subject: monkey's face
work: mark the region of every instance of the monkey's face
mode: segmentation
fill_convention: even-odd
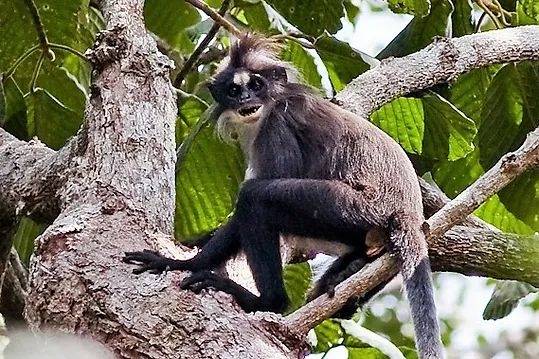
[[[228,113],[230,119],[237,122],[248,124],[257,122],[262,116],[264,109],[271,101],[272,95],[276,90],[280,83],[286,82],[286,70],[279,68],[265,69],[261,71],[252,71],[245,69],[230,68],[218,74],[209,87],[210,91],[215,100],[222,106],[224,112]]]

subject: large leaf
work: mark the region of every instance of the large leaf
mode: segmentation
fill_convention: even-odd
[[[311,285],[312,278],[310,265],[307,263],[299,263],[295,264],[292,264],[285,266],[283,274],[286,291],[290,300],[290,305],[289,312],[293,311],[297,309],[305,303],[306,294]]]
[[[408,98],[402,97],[394,100],[386,104],[372,114],[371,117],[372,122],[391,136],[408,152],[420,155],[423,153],[424,123],[424,114],[423,103],[421,99],[413,98]]]
[[[495,76],[486,94],[481,117],[481,126],[478,133],[478,144],[481,150],[480,160],[485,168],[489,168],[504,154],[520,145],[528,133],[539,125],[539,103],[536,98],[539,91],[539,62],[523,62],[518,64],[506,64]]]
[[[326,320],[314,328],[317,339],[317,343],[315,348],[315,352],[327,352],[331,348],[339,344],[344,333],[339,323],[334,320]]]
[[[244,172],[243,158],[239,148],[222,143],[216,136],[212,126],[205,125],[197,132],[196,125],[205,110],[205,105],[194,99],[189,99],[180,107],[180,121],[184,123],[177,128],[183,128],[183,134],[178,137],[183,141],[189,131],[195,128],[196,133],[186,152],[185,157],[180,159],[181,165],[176,174],[176,212],[175,231],[177,238],[183,239],[198,236],[207,232],[223,223],[232,211],[239,185],[243,178]]]
[[[303,80],[308,84],[314,87],[318,88],[322,87],[321,81],[321,77],[316,66],[314,62],[314,58],[300,45],[294,41],[290,41],[287,46],[281,57],[284,60],[292,63],[299,70]]]
[[[34,45],[38,44],[37,30],[24,1],[2,1],[0,5],[0,44],[0,72],[5,72],[20,56]],[[70,46],[82,51],[86,48],[78,35],[73,35],[79,33],[79,21],[81,17],[80,13],[86,13],[88,9],[88,0],[36,0],[35,2],[47,36],[50,42]],[[19,86],[27,88],[34,67],[38,56],[32,56],[22,63],[14,76]],[[68,53],[54,49],[58,61],[69,54]]]
[[[464,157],[474,149],[472,142],[477,132],[474,122],[449,102],[438,95],[428,95],[422,98],[425,114],[425,135],[423,139],[423,155],[431,158],[446,159],[453,161]]]
[[[246,3],[241,3],[240,5],[243,10],[245,19],[246,19],[250,27],[254,30],[262,32],[267,32],[271,25],[270,19],[268,18],[268,14],[262,2],[259,2],[254,4]]]
[[[498,281],[493,291],[492,295],[483,312],[483,319],[487,320],[492,319],[500,319],[510,314],[514,308],[518,305],[519,301],[527,295],[538,291],[538,289],[526,283],[511,281]]]
[[[450,27],[449,27],[453,6],[449,0],[437,0],[432,3],[430,14],[425,17],[416,16],[386,48],[377,55],[378,59],[386,58],[390,56],[401,57],[417,51],[423,48],[427,45],[432,42],[433,38],[437,36],[448,36],[450,33]]]
[[[2,96],[4,103],[3,111],[3,116],[0,117],[0,126],[19,138],[28,140],[30,137],[28,134],[26,126],[26,105],[22,93],[13,80],[14,79],[6,79],[5,83],[3,83],[3,96]]]
[[[328,71],[329,77],[335,91],[338,92],[344,88],[349,82],[360,74],[368,70],[370,66],[364,59],[365,56],[371,58],[367,55],[351,48],[348,44],[338,40],[334,37],[325,35],[315,41],[315,46]]]
[[[497,70],[497,66],[495,67],[476,69],[460,76],[454,83],[450,85],[449,92],[450,90],[449,99],[452,104],[453,104],[475,122],[476,126],[479,126],[481,122],[481,113],[486,92],[494,75]]]
[[[474,32],[474,26],[472,23],[472,9],[471,2],[467,0],[454,0],[453,2],[455,9],[451,17],[452,21],[452,35],[455,37],[459,37],[465,35],[470,34]]]
[[[424,96],[420,99],[414,98],[400,98],[392,101],[373,113],[371,117],[374,123],[395,139],[406,151],[433,159],[446,159],[452,161],[463,157],[473,150],[473,139],[476,133],[476,129],[472,121],[450,103],[437,94]]]
[[[201,19],[200,14],[193,7],[182,0],[146,0],[144,10],[145,23],[149,30],[165,40],[168,44],[184,53],[189,53],[194,49],[194,45],[184,30],[188,27],[197,24]]]
[[[267,2],[273,7],[292,24],[305,33],[310,35],[317,36],[321,35],[326,31],[333,34],[342,27],[340,19],[344,16],[343,0],[313,0],[309,1],[299,0],[268,0]]]
[[[430,11],[431,4],[431,0],[388,0],[389,7],[393,12],[398,13],[404,13],[422,17],[428,15]]]
[[[37,84],[39,89],[26,97],[27,113],[28,118],[27,123],[28,134],[32,136],[36,136],[49,146],[56,149],[61,147],[69,137],[74,135],[82,123],[84,109],[86,98],[84,93],[80,87],[66,71],[60,68],[46,64],[44,73],[39,78]]]

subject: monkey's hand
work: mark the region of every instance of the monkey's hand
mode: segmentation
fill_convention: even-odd
[[[144,251],[128,252],[124,252],[123,262],[130,264],[135,264],[139,267],[132,270],[134,274],[140,274],[144,272],[148,272],[154,274],[160,274],[169,270],[180,269],[178,266],[179,261],[162,256],[158,252],[149,250],[142,250]]]

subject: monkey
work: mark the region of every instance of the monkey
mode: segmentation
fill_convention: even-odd
[[[293,66],[278,59],[279,43],[247,32],[230,47],[228,57],[223,60],[208,85],[220,113],[216,122],[217,133],[225,140],[237,139],[248,163],[245,180],[240,187],[233,214],[226,223],[204,239],[205,244],[194,258],[183,260],[170,259],[150,250],[125,253],[124,262],[138,264],[133,273],[160,273],[171,270],[192,271],[179,287],[199,292],[206,287],[231,294],[242,309],[248,312],[259,311],[284,312],[289,304],[283,281],[279,247],[280,238],[297,238],[310,248],[339,257],[321,279],[312,296],[333,292],[335,285],[373,259],[379,250],[373,251],[367,240],[369,231],[383,233],[386,247],[398,263],[411,311],[420,359],[444,358],[433,292],[427,243],[421,227],[424,222],[421,194],[415,170],[403,149],[390,137],[367,120],[347,111],[320,96],[315,90],[301,83]],[[245,255],[260,295],[254,294],[232,280],[217,275],[211,271],[241,250]]]

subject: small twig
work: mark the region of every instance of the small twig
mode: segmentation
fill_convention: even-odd
[[[179,88],[187,75],[200,58],[202,53],[207,47],[213,39],[217,33],[221,26],[220,22],[215,21],[205,37],[200,43],[188,59],[184,64],[182,68],[176,77],[173,84],[175,87]],[[218,13],[222,18],[228,9],[231,0],[224,0]]]
[[[59,44],[53,43],[49,43],[49,47],[52,48],[60,49],[71,53],[77,56],[86,61],[89,61],[87,57],[82,53],[77,50],[66,45]]]
[[[242,33],[236,26],[226,19],[213,9],[203,2],[199,0],[184,0],[205,13],[211,18],[215,21],[219,23],[226,29],[234,35],[238,36]]]
[[[43,51],[50,60],[53,61],[55,57],[54,53],[51,49],[44,27],[43,23],[41,19],[37,8],[33,0],[24,0],[30,13],[32,19],[36,28],[37,33],[40,44]]]
[[[204,65],[213,62],[219,61],[223,59],[227,54],[229,49],[225,48],[219,48],[215,46],[210,46],[207,51],[202,54],[196,64],[196,66],[200,65]]]
[[[427,222],[426,230],[428,235],[432,237],[438,237],[442,235],[454,225],[460,222],[464,219],[490,197],[499,191],[521,174],[527,170],[539,165],[539,127],[528,134],[526,139],[520,148],[512,153],[508,153],[501,158],[495,165],[476,181],[431,217]]]

